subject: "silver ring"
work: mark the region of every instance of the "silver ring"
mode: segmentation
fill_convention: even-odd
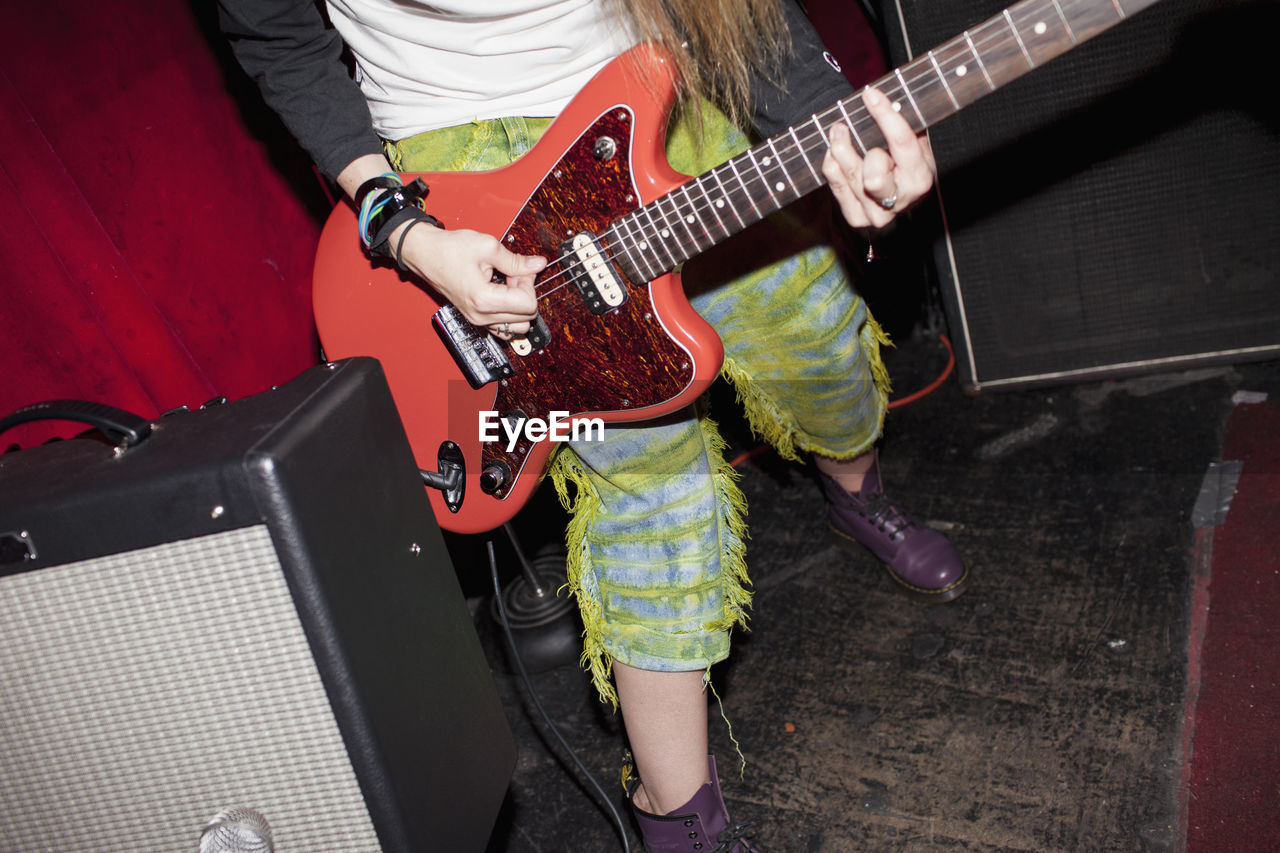
[[[879,200],[879,204],[886,210],[891,210],[896,206],[898,199],[897,193],[889,197]]]
[[[510,334],[510,326],[509,322],[507,323],[503,323],[501,329],[504,334]]]

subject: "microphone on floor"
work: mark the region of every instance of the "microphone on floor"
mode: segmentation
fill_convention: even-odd
[[[243,808],[234,808],[218,812],[204,828],[200,840],[199,853],[273,853],[274,849],[270,827],[265,817],[254,810]]]

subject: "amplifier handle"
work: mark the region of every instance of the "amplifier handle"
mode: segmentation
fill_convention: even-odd
[[[136,446],[152,432],[152,424],[150,420],[123,410],[104,404],[78,400],[50,400],[21,408],[0,420],[0,433],[18,424],[41,420],[66,420],[82,422],[97,428],[113,443],[127,447]]]

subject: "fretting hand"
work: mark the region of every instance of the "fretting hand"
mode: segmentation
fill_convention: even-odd
[[[883,94],[868,86],[863,93],[864,105],[879,127],[887,143],[887,148],[873,148],[862,158],[855,149],[850,131],[843,123],[834,124],[829,131],[830,147],[822,165],[822,170],[845,219],[850,225],[859,228],[884,228],[901,212],[925,194],[932,185],[936,168],[927,137],[916,134]]]

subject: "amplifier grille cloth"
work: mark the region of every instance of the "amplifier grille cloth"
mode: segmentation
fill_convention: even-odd
[[[380,847],[266,527],[262,525],[0,578],[0,826],[6,850],[195,852],[202,827],[218,810],[234,807],[254,808],[268,818],[279,851],[377,851]]]

